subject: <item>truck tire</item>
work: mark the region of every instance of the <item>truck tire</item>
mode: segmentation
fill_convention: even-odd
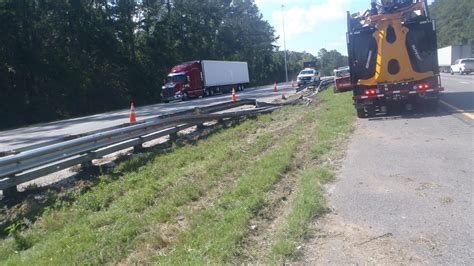
[[[356,109],[358,119],[359,118],[365,118],[365,110],[362,108],[358,109]]]
[[[434,112],[438,110],[439,103],[439,99],[435,99],[433,100],[429,100],[425,102],[425,110],[428,112]]]
[[[376,111],[375,106],[366,108],[367,110],[367,115],[369,118],[377,116],[376,115]]]
[[[182,101],[186,101],[189,100],[189,94],[186,92],[183,93]]]

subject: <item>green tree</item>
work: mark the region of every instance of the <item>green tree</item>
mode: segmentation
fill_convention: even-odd
[[[236,60],[248,62],[252,85],[266,84],[283,80],[285,76],[283,53],[274,44],[278,38],[272,26],[265,20],[253,0],[63,0],[0,0],[0,78],[1,112],[0,121],[0,127],[9,127],[106,111],[125,107],[131,99],[140,105],[159,102],[159,93],[168,69],[181,62],[199,59]],[[315,56],[308,53],[288,51],[288,68],[291,79],[301,70],[304,61],[315,61]]]
[[[332,75],[334,69],[348,65],[348,60],[347,56],[344,56],[337,51],[338,50],[333,50],[327,51],[327,50],[323,48],[318,53],[318,57],[320,61],[321,69],[321,74],[324,75]]]
[[[438,47],[443,47],[451,45],[471,44],[474,51],[474,1],[470,0],[435,0],[429,7],[432,16],[436,21],[437,29]]]

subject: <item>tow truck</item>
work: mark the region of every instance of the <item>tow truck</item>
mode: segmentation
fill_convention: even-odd
[[[351,83],[353,87],[353,101],[359,118],[375,116],[379,113],[387,113],[388,109],[397,105],[407,110],[411,110],[416,106],[424,106],[431,110],[436,109],[442,89],[438,66],[437,51],[436,25],[429,15],[427,0],[384,0],[380,2],[372,0],[370,10],[352,14],[347,11],[347,43]]]

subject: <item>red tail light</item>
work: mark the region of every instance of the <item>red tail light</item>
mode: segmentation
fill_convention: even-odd
[[[364,92],[364,94],[368,96],[372,95],[376,95],[377,94],[377,90],[375,89],[365,89]]]
[[[432,86],[428,83],[419,83],[421,84],[417,84],[416,87],[417,90],[425,90],[431,87]]]

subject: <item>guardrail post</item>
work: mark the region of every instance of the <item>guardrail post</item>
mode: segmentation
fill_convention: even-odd
[[[3,193],[3,197],[6,198],[8,197],[9,198],[13,197],[18,196],[20,192],[18,191],[17,186],[15,186],[7,188],[2,191]]]
[[[80,164],[81,169],[85,169],[93,167],[93,165],[92,161],[88,161],[84,162]]]
[[[142,144],[144,143],[141,140],[140,143],[140,144],[133,146],[133,152],[135,153],[139,153],[143,151],[144,149]],[[139,139],[142,140],[142,137],[139,137]]]
[[[94,166],[92,162],[92,161],[94,157],[94,152],[88,152],[87,155],[89,156],[90,160],[82,162],[80,165],[81,169],[85,169],[90,168]]]
[[[169,135],[170,142],[176,142],[178,138],[178,136],[177,132],[174,132],[170,134]]]

